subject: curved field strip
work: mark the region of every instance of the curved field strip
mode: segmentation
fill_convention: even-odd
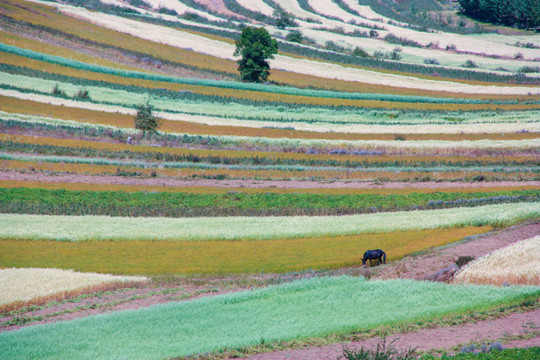
[[[40,298],[66,292],[72,292],[83,288],[98,287],[108,283],[129,282],[138,282],[148,280],[144,277],[134,277],[118,276],[90,273],[78,273],[71,270],[62,270],[58,268],[5,268],[10,266],[3,264],[3,259],[0,261],[5,269],[0,269],[0,306],[15,302],[26,302]]]
[[[118,113],[112,114],[107,112],[55,105],[0,95],[0,118],[26,122],[43,123],[69,124],[73,126],[85,127],[91,124],[100,125],[111,125],[117,128],[124,128],[126,132],[134,127],[133,116]],[[163,120],[160,130],[166,132],[204,135],[231,136],[240,135],[248,137],[315,139],[340,140],[394,140],[397,134],[390,133],[386,134],[364,134],[332,132],[328,133],[320,132],[311,132],[288,129],[268,128],[260,128],[208,125],[176,120]],[[410,140],[440,140],[453,141],[468,140],[472,141],[479,140],[518,140],[533,139],[538,137],[537,133],[527,132],[469,134],[440,134],[431,132],[426,134],[407,134],[406,138]],[[35,114],[41,114],[50,118],[32,116]],[[74,122],[84,123],[79,125]]]
[[[147,146],[143,145],[130,145],[122,143],[101,142],[76,139],[68,139],[30,135],[22,135],[0,134],[0,142],[5,141],[17,144],[47,145],[61,147],[82,149],[103,150],[114,152],[123,152],[135,153],[131,156],[127,153],[117,157],[136,157],[138,153],[156,153],[182,156],[191,155],[203,158],[210,157],[217,157],[231,159],[256,159],[262,163],[265,159],[272,161],[288,160],[309,162],[315,165],[317,161],[332,161],[333,166],[344,166],[345,162],[361,163],[366,166],[373,162],[372,166],[384,166],[377,163],[401,163],[404,167],[409,164],[426,162],[437,163],[449,165],[470,162],[479,165],[483,163],[487,165],[504,164],[509,167],[511,163],[523,163],[538,160],[536,155],[517,155],[500,157],[484,156],[453,156],[447,157],[422,155],[412,156],[402,155],[398,156],[386,155],[344,155],[322,154],[310,154],[291,152],[273,152],[253,151],[195,149]]]
[[[236,0],[237,3],[243,7],[254,12],[258,12],[264,15],[271,17],[274,15],[275,10],[262,0]]]
[[[375,140],[336,140],[316,139],[258,138],[235,136],[223,136],[216,139],[223,143],[238,143],[260,145],[268,144],[273,146],[286,148],[291,146],[300,147],[312,147],[316,149],[330,149],[334,147],[342,147],[359,149],[362,148],[373,150],[407,149],[411,151],[425,149],[436,149],[440,150],[447,149],[518,149],[537,148],[540,139],[536,138],[532,138],[521,140],[487,140],[483,139],[475,141],[468,140],[456,141],[434,140],[399,141]],[[77,101],[60,99],[59,103],[74,104],[79,104]],[[108,111],[115,110],[117,111],[123,108],[108,106],[102,106],[101,110],[106,107]],[[31,96],[43,99],[41,95]],[[85,102],[80,102],[81,105],[85,105]],[[128,113],[134,111],[128,110]]]
[[[311,194],[326,194],[343,195],[366,194],[403,194],[420,193],[424,194],[437,193],[465,193],[488,192],[503,192],[527,190],[540,190],[540,182],[521,182],[513,184],[499,184],[495,183],[481,184],[464,184],[460,187],[447,187],[450,183],[442,184],[442,187],[433,188],[408,186],[404,184],[395,188],[362,188],[346,187],[350,184],[343,184],[343,187],[331,188],[322,187],[310,188],[242,187],[230,187],[206,186],[201,185],[189,186],[145,185],[130,185],[110,183],[68,182],[33,181],[27,179],[9,180],[0,178],[0,189],[24,188],[31,189],[43,189],[56,190],[60,189],[76,191],[111,191],[134,192],[157,192],[199,194],[220,194],[234,192],[249,194],[286,194],[290,193]]]
[[[194,66],[202,69],[207,68],[212,70],[236,73],[236,64],[231,61],[226,61],[176,47],[156,43],[99,27],[85,21],[60,14],[50,6],[18,0],[0,3],[0,9],[13,19],[49,28],[84,39],[140,53],[142,49],[147,53],[172,62],[180,61],[188,65]]]
[[[476,94],[512,94],[517,95],[540,94],[540,89],[536,87],[514,86],[489,86],[458,84],[454,82],[429,80],[408,76],[388,74],[369,70],[365,70],[327,63],[290,57],[281,55],[277,55],[270,63],[272,68],[293,72],[305,75],[315,75],[321,77],[340,80],[364,82],[379,85],[383,85],[414,89],[421,89],[435,91],[445,91]],[[145,39],[186,49],[192,49],[201,53],[229,60],[237,60],[234,56],[234,45],[197,35],[160,26],[140,22],[116,16],[101,13],[97,14],[89,12],[85,9],[62,5],[56,5],[63,13],[84,19],[97,25]]]
[[[313,106],[321,106],[394,109],[429,111],[448,111],[509,110],[521,110],[540,109],[536,99],[529,103],[530,96],[525,98],[524,102],[518,102],[501,99],[502,103],[498,103],[496,98],[494,103],[486,103],[482,100],[466,99],[412,97],[395,95],[355,93],[339,93],[331,92],[327,94],[316,92],[307,92],[307,95],[293,95],[295,91],[305,92],[299,89],[275,87],[269,88],[277,92],[264,92],[264,86],[257,90],[234,90],[234,98],[231,94],[231,89],[220,86],[226,83],[212,81],[209,86],[188,84],[192,80],[169,77],[164,77],[174,82],[157,82],[153,80],[136,79],[132,80],[129,76],[121,79],[114,75],[110,75],[83,71],[78,71],[70,68],[51,66],[58,68],[50,70],[67,76],[76,75],[86,79],[97,81],[108,80],[118,84],[152,88],[157,90],[164,89],[175,91],[184,91],[209,96],[244,99],[260,102],[286,103]],[[49,84],[45,91],[50,92],[55,83],[61,83],[63,87],[78,89],[84,85],[76,86],[66,82],[58,81],[5,73],[1,73],[5,85],[16,86],[25,78],[32,79],[30,83],[25,84],[27,88],[32,89],[41,84]],[[162,75],[154,74],[147,74],[143,76],[153,76],[163,77]],[[205,80],[198,80],[193,83],[208,82]],[[74,82],[81,81],[75,77]],[[238,83],[228,83],[234,86]],[[91,89],[95,86],[85,86]],[[109,91],[114,90],[103,87]],[[34,67],[41,68],[35,64]],[[6,62],[10,62],[9,58]]]
[[[180,1],[176,0],[146,0],[145,2],[151,5],[154,9],[158,9],[161,7],[169,9],[176,11],[179,15],[183,15],[187,13],[196,14],[205,18],[212,21],[226,21],[225,19],[217,17],[208,13],[188,6]]]
[[[12,360],[25,359],[105,359],[131,358],[160,359],[215,352],[225,348],[238,348],[258,344],[350,333],[386,326],[432,320],[512,305],[537,298],[540,292],[539,287],[496,287],[455,285],[407,280],[367,281],[359,277],[344,277],[306,279],[283,285],[212,297],[96,316],[40,326],[35,326],[0,334],[0,352]]]
[[[67,67],[71,73],[77,70],[87,71],[101,74],[159,82],[172,83],[195,86],[205,88],[232,89],[241,91],[270,94],[276,94],[301,97],[314,97],[326,99],[357,100],[392,102],[403,102],[437,104],[486,104],[486,101],[449,97],[407,96],[392,94],[380,94],[353,92],[343,92],[323,90],[317,90],[289,87],[238,82],[183,78],[137,71],[120,70],[104,66],[85,63],[59,56],[49,55],[8,45],[0,44],[0,51],[21,57],[25,63],[25,58]],[[535,98],[535,92],[528,91],[524,96]],[[501,105],[509,103],[503,101]],[[516,103],[516,100],[508,102]]]
[[[235,191],[230,193],[166,193],[100,192],[34,189],[22,188],[11,189],[1,188],[0,193],[0,205],[4,213],[46,215],[92,215],[146,217],[175,217],[252,216],[315,216],[342,215],[386,211],[429,209],[476,206],[490,204],[529,202],[540,201],[540,191],[482,192],[463,193],[457,192],[434,192],[426,194],[412,192],[408,194],[344,194],[274,193],[244,193]]]
[[[496,35],[490,34],[487,36],[480,35],[468,36],[464,35],[439,31],[433,32],[419,31],[402,26],[396,26],[387,22],[383,25],[390,33],[418,42],[425,46],[431,43],[438,43],[441,48],[445,48],[449,45],[455,45],[459,51],[485,55],[495,55],[509,59],[513,59],[517,49],[509,44],[512,39],[507,36],[500,36],[499,41],[494,41]],[[365,18],[360,17],[347,12],[336,4],[329,0],[311,0],[307,2],[317,13],[329,16],[339,18],[344,22],[356,21],[360,23],[367,22]],[[528,51],[522,53],[527,59],[531,60],[538,57],[538,53],[533,49],[523,49]],[[358,2],[348,1],[348,5],[353,9],[360,8]],[[376,17],[381,18],[383,17],[375,13]],[[377,24],[381,27],[381,22]],[[435,53],[438,51],[431,51]]]
[[[530,172],[523,173],[515,172],[511,173],[473,170],[468,172],[458,171],[433,172],[420,170],[406,172],[393,170],[389,171],[350,172],[346,171],[302,171],[254,170],[212,169],[188,168],[167,169],[148,167],[144,168],[131,166],[105,165],[86,163],[67,163],[35,161],[0,160],[0,167],[5,170],[26,171],[38,171],[56,173],[127,176],[135,178],[154,177],[171,177],[181,179],[210,179],[223,180],[232,179],[277,180],[307,180],[312,181],[335,180],[360,181],[458,181],[473,182],[477,176],[482,176],[490,181],[538,181],[538,173]]]
[[[524,240],[518,242],[498,250],[479,259],[468,263],[454,276],[454,283],[502,285],[514,284],[523,285],[540,285],[540,235],[530,239]]]
[[[358,30],[359,27],[339,21],[327,18],[318,14],[306,11],[300,6],[296,0],[277,0],[276,2],[287,12],[295,16],[295,18],[303,21],[301,24],[305,27],[317,27],[323,26],[330,29],[333,29],[341,27],[345,30],[350,31]]]
[[[68,34],[72,34],[82,38],[138,52],[142,49],[147,53],[174,62],[181,61],[187,65],[197,67],[202,69],[207,68],[214,71],[236,73],[236,64],[232,61],[220,59],[171,46],[156,43],[99,27],[83,21],[52,11],[50,7],[39,4],[31,4],[14,0],[11,5],[7,4],[0,4],[0,8],[4,7],[10,16],[18,20],[27,21],[41,26],[52,27]],[[390,93],[394,94],[399,93],[407,94],[426,95],[426,91],[421,91],[413,89],[404,89],[391,86],[372,85],[321,78],[273,70],[271,78],[276,82],[305,87],[314,87],[347,91],[356,91]],[[456,96],[451,92],[439,92],[444,96]],[[44,18],[52,20],[44,22]],[[468,83],[482,83],[469,81]]]
[[[101,58],[94,54],[90,55],[61,46],[33,39],[2,31],[0,34],[0,43],[21,48],[31,49],[34,51],[52,56],[62,54],[64,57],[87,63],[109,67],[113,67],[119,69],[135,71],[148,71],[138,67],[124,65],[120,62],[116,62]],[[1,63],[29,66],[24,63],[28,62],[31,66],[33,61],[25,60],[19,56],[15,56],[7,53],[2,53]],[[46,65],[42,62],[34,62],[35,64]]]
[[[339,117],[335,116],[326,123],[317,121],[311,124],[309,120],[302,121],[294,120],[290,123],[278,120],[247,120],[231,117],[222,117],[211,115],[202,115],[181,113],[177,112],[181,107],[181,103],[170,100],[158,100],[153,100],[157,105],[157,116],[163,119],[185,123],[192,122],[213,126],[255,127],[260,128],[282,126],[287,130],[287,125],[292,125],[301,131],[312,132],[328,132],[336,129],[358,132],[401,134],[411,131],[425,134],[441,132],[450,133],[472,132],[476,133],[479,128],[481,132],[537,132],[540,128],[540,123],[528,119],[528,114],[524,114],[523,122],[498,122],[498,125],[477,123],[458,125],[449,124],[444,126],[424,124],[418,125],[390,125],[340,124],[335,125],[333,121],[339,121]],[[100,95],[103,99],[114,99],[114,95],[120,95],[115,99],[122,104],[83,101],[50,95],[46,89],[55,87],[56,81],[44,81],[34,82],[28,77],[27,82],[18,84],[32,89],[41,86],[40,93],[13,90],[0,89],[0,96],[9,97],[73,108],[128,115],[136,115],[136,105],[144,102],[144,95],[131,94],[131,100],[129,93],[103,89]],[[499,142],[488,140],[473,142],[461,141],[459,147],[526,147],[531,145],[526,142],[521,143],[511,140],[506,141],[501,137]],[[413,141],[403,142],[363,141],[365,146],[384,146],[402,148],[425,147],[429,142]],[[430,143],[435,147],[445,147],[443,140]],[[77,92],[80,88],[69,86],[69,92]],[[356,145],[349,141],[351,146],[362,146],[362,141],[358,140]],[[416,104],[416,107],[426,107],[430,104]],[[495,108],[505,105],[486,105]],[[188,106],[196,107],[195,102]],[[472,104],[468,107],[481,106]],[[96,89],[88,88],[90,92]],[[0,78],[7,77],[0,74]],[[512,108],[520,106],[511,105]],[[540,104],[534,106],[540,108]]]
[[[215,240],[267,240],[285,238],[315,237],[410,230],[417,230],[465,226],[478,226],[506,224],[540,216],[540,208],[538,203],[520,203],[516,204],[491,205],[468,208],[368,214],[347,216],[277,217],[254,218],[246,217],[180,218],[139,218],[92,216],[50,216],[1,214],[0,219],[0,237],[7,239],[44,239],[64,241],[105,240]]]
[[[466,237],[488,232],[493,228],[488,226],[473,227],[387,233],[301,239],[280,239],[262,242],[244,241],[113,241],[54,242],[43,240],[0,240],[0,267],[52,267],[79,271],[130,275],[137,274],[153,275],[174,273],[183,274],[277,273],[315,269],[328,269],[361,264],[361,255],[365,249],[382,248],[387,252],[388,261],[397,260],[408,254],[461,240]]]
[[[0,159],[6,161],[3,168],[10,169],[23,168],[37,170],[49,169],[56,172],[77,169],[90,173],[99,174],[115,174],[119,176],[181,176],[185,177],[195,175],[208,178],[212,173],[216,179],[239,178],[308,179],[312,177],[318,179],[376,179],[387,173],[395,180],[409,178],[424,181],[432,177],[443,179],[455,178],[460,173],[459,179],[468,178],[473,179],[477,174],[482,174],[484,179],[493,177],[498,180],[519,178],[524,179],[538,179],[538,169],[533,169],[528,165],[502,166],[493,165],[461,166],[451,166],[439,165],[418,167],[415,163],[409,166],[403,165],[396,165],[349,168],[341,166],[316,166],[294,165],[222,164],[214,164],[211,159],[207,162],[193,161],[173,161],[157,162],[138,160],[123,160],[98,157],[47,155],[40,156],[11,153],[0,153]]]

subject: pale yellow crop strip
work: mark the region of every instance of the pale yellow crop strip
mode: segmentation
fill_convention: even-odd
[[[496,251],[468,264],[455,276],[454,281],[458,283],[489,284],[494,285],[514,284],[525,285],[540,285],[540,235],[532,238],[515,243]]]
[[[233,240],[241,239],[260,240],[341,235],[349,235],[367,233],[378,233],[402,230],[416,230],[466,226],[477,226],[506,224],[540,216],[540,203],[504,204],[465,208],[368,214],[345,216],[251,217],[155,218],[112,217],[102,216],[57,216],[6,214],[0,215],[0,238],[9,239],[44,239],[70,241],[115,239],[122,240]]]
[[[117,276],[105,274],[89,273],[81,273],[70,270],[35,268],[11,268],[7,269],[0,269],[0,305],[21,301],[27,302],[37,298],[48,296],[56,294],[109,283],[126,282],[138,282],[148,280],[144,277],[128,276]]]

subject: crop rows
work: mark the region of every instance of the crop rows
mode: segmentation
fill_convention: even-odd
[[[72,270],[25,268],[8,268],[0,270],[0,306],[11,303],[21,301],[25,302],[37,298],[75,290],[88,287],[94,287],[108,283],[121,282],[129,282],[146,281],[145,277],[129,277],[90,273],[77,273]]]
[[[528,190],[504,192],[436,193],[384,194],[366,194],[346,195],[281,193],[246,193],[232,191],[224,194],[184,193],[138,193],[52,190],[18,188],[20,189],[0,189],[0,207],[4,213],[52,215],[95,215],[157,217],[228,216],[326,215],[339,215],[383,211],[433,209],[455,207],[467,207],[512,202],[540,201],[540,192],[536,190]]]
[[[459,171],[433,172],[419,170],[410,172],[392,171],[356,171],[352,172],[346,171],[307,171],[297,172],[274,170],[236,170],[223,168],[219,169],[207,169],[194,167],[181,169],[149,168],[134,168],[130,166],[100,165],[88,162],[75,163],[3,160],[2,165],[3,169],[34,173],[40,171],[52,174],[59,173],[105,175],[135,178],[143,178],[170,177],[184,179],[211,179],[215,180],[238,179],[277,180],[307,180],[311,181],[340,180],[396,181],[400,182],[411,181],[417,182],[434,181],[516,181],[539,180],[536,172],[528,172],[524,173],[481,171],[472,170],[467,172]]]
[[[460,186],[447,186],[435,188],[419,187],[410,187],[405,184],[401,187],[377,188],[361,188],[349,187],[309,188],[245,187],[241,189],[214,184],[205,186],[185,186],[149,185],[133,184],[135,185],[106,183],[72,182],[34,181],[26,179],[22,180],[0,180],[0,189],[14,189],[18,188],[75,191],[85,192],[90,191],[98,192],[155,193],[213,194],[239,193],[244,194],[290,194],[345,195],[366,195],[370,194],[381,195],[407,195],[415,193],[421,194],[440,193],[461,193],[465,194],[482,192],[487,194],[498,193],[507,193],[518,191],[538,190],[536,186],[528,183],[518,184],[508,184],[500,185],[496,183],[491,185],[485,184],[480,187],[464,184]]]
[[[472,141],[399,141],[377,140],[345,140],[323,139],[304,139],[272,138],[237,136],[206,136],[183,134],[151,134],[147,140],[162,142],[164,146],[176,143],[177,147],[183,143],[196,143],[208,146],[228,146],[264,150],[298,151],[298,149],[309,154],[328,153],[334,153],[344,155],[360,155],[403,154],[405,149],[410,154],[423,154],[427,151],[433,151],[437,154],[466,154],[471,151],[476,155],[492,154],[494,150],[500,154],[502,150],[521,150],[537,148],[538,139],[526,137],[522,140],[494,140]],[[89,134],[94,132],[113,133],[115,129],[104,127],[90,125]],[[58,124],[58,122],[32,117],[22,116],[39,124],[44,122]],[[129,136],[133,136],[133,132],[126,131],[123,140]],[[73,128],[74,123],[68,124]]]
[[[286,96],[290,96],[292,100],[304,97],[322,99],[359,100],[405,103],[442,104],[472,104],[476,105],[493,103],[502,105],[507,104],[516,104],[517,100],[491,100],[491,101],[475,99],[453,98],[387,94],[379,94],[352,92],[341,92],[325,90],[313,90],[271,85],[264,85],[227,81],[182,78],[134,71],[114,69],[99,65],[93,65],[35,52],[0,43],[0,50],[7,53],[64,66],[68,69],[72,68],[83,71],[71,80],[86,86],[92,84],[92,79],[81,80],[80,75],[90,72],[140,80],[148,80],[160,83],[167,83],[188,85],[187,89],[192,89],[207,95],[222,93],[226,95],[227,91],[217,92],[212,92],[211,88],[217,88],[235,90],[235,97],[241,97],[241,91],[256,93],[250,96],[255,99],[264,99],[265,94],[279,94],[284,100]],[[2,69],[18,73],[44,77],[44,73],[37,72],[42,66],[37,67],[34,71],[28,68],[20,68],[5,64]],[[70,77],[56,75],[48,75],[50,79],[61,81]],[[338,100],[329,103],[339,104]],[[250,94],[246,93],[248,99]],[[303,100],[308,103],[308,99]],[[399,107],[399,103],[394,106]]]
[[[355,277],[304,279],[289,284],[205,298],[187,302],[179,302],[142,309],[110,313],[105,315],[40,326],[29,327],[13,332],[0,333],[0,352],[11,359],[41,359],[53,356],[65,358],[93,359],[98,358],[134,358],[159,359],[183,356],[228,348],[312,337],[322,337],[332,334],[342,334],[374,328],[378,326],[423,321],[518,303],[538,296],[538,289],[534,287],[509,287],[505,288],[451,285],[429,282],[417,282],[410,280],[366,281]],[[380,313],[386,314],[382,324]]]
[[[535,79],[528,78],[522,75],[504,75],[491,72],[485,72],[469,71],[465,69],[460,70],[444,67],[429,67],[418,64],[414,64],[382,60],[375,57],[361,57],[352,55],[348,53],[342,53],[321,50],[310,46],[300,46],[294,43],[278,40],[280,52],[286,55],[292,54],[313,59],[319,59],[336,63],[379,69],[401,73],[423,74],[423,76],[433,76],[434,69],[438,75],[446,78],[461,79],[465,81],[473,79],[477,81],[488,81],[502,83],[534,83]],[[133,15],[129,14],[112,12],[112,14],[145,22],[188,31],[203,36],[207,36],[225,42],[236,39],[238,33],[222,29],[226,27],[231,27],[231,22],[224,26],[219,23],[211,23],[218,26],[200,26],[182,23],[181,21],[171,21],[153,17]],[[351,35],[368,37],[367,31],[357,30]],[[329,32],[338,31],[334,29],[324,29]],[[259,12],[257,16],[263,16]],[[208,23],[206,18],[203,22]],[[204,18],[196,17],[201,20]],[[363,26],[367,24],[359,24]]]
[[[512,244],[497,250],[475,261],[467,263],[454,278],[455,283],[469,283],[498,285],[498,286],[511,284],[518,285],[540,285],[539,271],[540,267],[540,235],[535,237]]]
[[[265,240],[284,238],[316,237],[405,230],[416,230],[463,226],[505,225],[540,216],[540,211],[537,202],[523,203],[490,205],[449,209],[336,216],[262,217],[210,217],[188,218],[142,218],[95,216],[63,216],[6,214],[0,215],[0,238],[11,239],[46,239],[64,241],[107,240],[115,239],[120,240],[238,240],[242,239]]]
[[[308,269],[327,269],[358,265],[361,259],[361,249],[380,247],[387,249],[389,261],[397,260],[406,255],[432,247],[445,245],[472,236],[490,231],[492,227],[485,226],[414,231],[404,231],[376,234],[290,239],[280,239],[257,242],[247,240],[225,241],[125,241],[111,240],[68,242],[61,242],[45,240],[0,240],[0,251],[4,254],[2,262],[6,267],[51,267],[81,271],[132,275],[137,274],[153,275],[177,273],[184,274],[283,273]]]
[[[279,94],[284,95],[302,96],[326,98],[348,99],[353,100],[371,100],[416,103],[435,103],[480,104],[486,102],[470,99],[457,99],[433,97],[408,96],[380,94],[347,93],[324,90],[313,90],[279,86],[265,85],[237,82],[181,78],[135,71],[121,70],[103,66],[90,64],[57,56],[49,55],[0,43],[0,51],[54,64],[70,67],[80,70],[120,76],[128,78],[140,79],[183,84],[222,88],[234,90],[244,90]]]
[[[110,173],[114,172],[120,176],[141,176],[145,174],[153,177],[160,176],[190,176],[190,174],[223,174],[225,178],[304,178],[317,177],[329,179],[347,179],[378,178],[387,174],[396,178],[421,178],[426,175],[439,176],[443,178],[460,178],[475,177],[482,174],[478,181],[485,180],[493,176],[500,178],[538,179],[538,169],[518,166],[514,167],[495,166],[475,167],[447,167],[443,166],[419,168],[411,167],[379,167],[350,169],[337,167],[310,167],[294,165],[226,165],[202,163],[178,162],[170,162],[152,163],[137,161],[110,160],[105,158],[89,158],[58,156],[28,156],[12,154],[0,154],[0,159],[8,160],[4,162],[4,169],[28,168],[34,170],[38,169],[69,172]]]
[[[410,96],[335,92],[344,95],[340,98],[333,97],[331,92],[297,89],[304,92],[311,91],[314,95],[298,94],[279,94],[265,91],[235,90],[233,97],[227,89],[207,86],[161,82],[150,82],[143,80],[134,86],[133,82],[115,78],[108,78],[101,76],[90,76],[83,72],[74,76],[56,74],[63,69],[52,69],[48,72],[13,65],[1,64],[2,82],[14,89],[50,94],[55,83],[59,83],[61,89],[70,94],[75,93],[83,86],[89,89],[91,101],[107,103],[114,92],[117,99],[116,103],[133,106],[141,101],[145,94],[164,100],[171,100],[216,102],[221,106],[230,102],[234,97],[234,104],[246,105],[295,107],[302,106],[321,108],[329,107],[335,111],[335,107],[346,109],[351,107],[420,110],[443,110],[447,111],[500,109],[511,110],[537,109],[538,97],[530,97],[496,100],[427,98]],[[183,107],[179,107],[172,102],[164,101],[161,106],[169,110],[186,111]],[[274,109],[265,117],[286,119],[286,115]],[[241,118],[250,112],[239,109],[234,113],[225,113],[226,117],[237,116]],[[399,124],[401,119],[392,121],[391,118],[385,120]],[[188,107],[188,112],[196,110]],[[380,123],[382,119],[372,119]],[[223,109],[232,109],[229,105]],[[218,115],[214,112],[206,115]],[[262,110],[268,113],[268,108]],[[42,68],[39,64],[38,69]]]
[[[343,148],[357,144],[371,144],[362,140],[385,140],[387,145],[391,143],[386,140],[395,140],[395,134],[373,134],[317,133],[268,128],[260,129],[241,127],[197,125],[193,123],[178,121],[165,121],[164,127],[173,132],[159,132],[143,136],[133,129],[133,117],[116,113],[113,120],[108,113],[39,103],[0,96],[6,110],[39,113],[54,114],[56,118],[32,116],[28,114],[0,113],[0,126],[8,132],[19,129],[33,129],[33,132],[55,133],[57,137],[68,137],[77,136],[106,138],[113,142],[125,142],[129,136],[137,143],[144,139],[165,147],[180,147],[189,144],[217,147],[247,148],[251,151],[259,149],[274,151],[307,152],[311,154],[328,153],[332,149],[341,155],[373,155],[382,154],[375,151],[362,151],[358,153]],[[463,151],[463,144],[475,144],[477,140],[487,140],[495,145],[498,140],[533,140],[537,138],[536,134],[525,131],[514,133],[488,134],[433,134],[408,134],[401,138],[409,141],[394,141],[395,146],[412,142],[419,144],[424,140],[439,140],[430,144],[447,143],[459,151]],[[310,140],[315,140],[322,145],[310,150]],[[475,156],[484,155],[477,151],[482,147],[476,146]],[[520,118],[520,114],[510,113],[509,117]],[[61,120],[68,118],[76,121]],[[23,107],[20,111],[17,107]]]
[[[142,167],[146,166],[142,161],[159,161],[166,167],[174,167],[175,163],[182,163],[226,165],[277,166],[296,166],[298,171],[305,167],[323,167],[361,171],[371,168],[379,169],[401,167],[405,171],[411,168],[423,169],[434,168],[476,168],[505,166],[509,172],[513,168],[532,168],[539,164],[534,155],[526,155],[508,156],[503,158],[477,157],[407,156],[396,156],[375,154],[367,155],[360,152],[346,153],[312,154],[248,151],[214,150],[175,148],[163,148],[78,140],[61,139],[45,137],[34,137],[22,135],[0,135],[0,148],[6,152],[29,153],[37,155],[53,155],[57,157],[75,157],[112,159],[124,160],[133,160],[134,165],[139,161]]]

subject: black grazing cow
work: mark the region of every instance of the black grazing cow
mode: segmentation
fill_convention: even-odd
[[[363,266],[366,267],[366,261],[369,260],[370,262],[370,266],[372,266],[372,260],[376,259],[380,260],[379,261],[380,264],[381,262],[385,264],[386,260],[386,253],[380,249],[375,249],[377,250],[369,250],[364,253],[362,261]]]

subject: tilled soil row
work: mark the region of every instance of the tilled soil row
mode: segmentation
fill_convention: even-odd
[[[540,188],[540,181],[528,181],[474,182],[470,183],[460,182],[387,182],[383,183],[371,182],[336,181],[327,182],[283,180],[228,180],[200,179],[186,180],[170,178],[133,178],[118,176],[107,176],[72,174],[58,174],[50,175],[45,173],[33,172],[0,171],[0,180],[23,181],[58,183],[103,184],[147,186],[182,187],[207,187],[230,188],[265,188],[288,189],[333,189],[340,188],[363,189],[397,189],[401,188],[424,189],[473,188],[487,188],[497,186],[501,187],[536,186]]]

